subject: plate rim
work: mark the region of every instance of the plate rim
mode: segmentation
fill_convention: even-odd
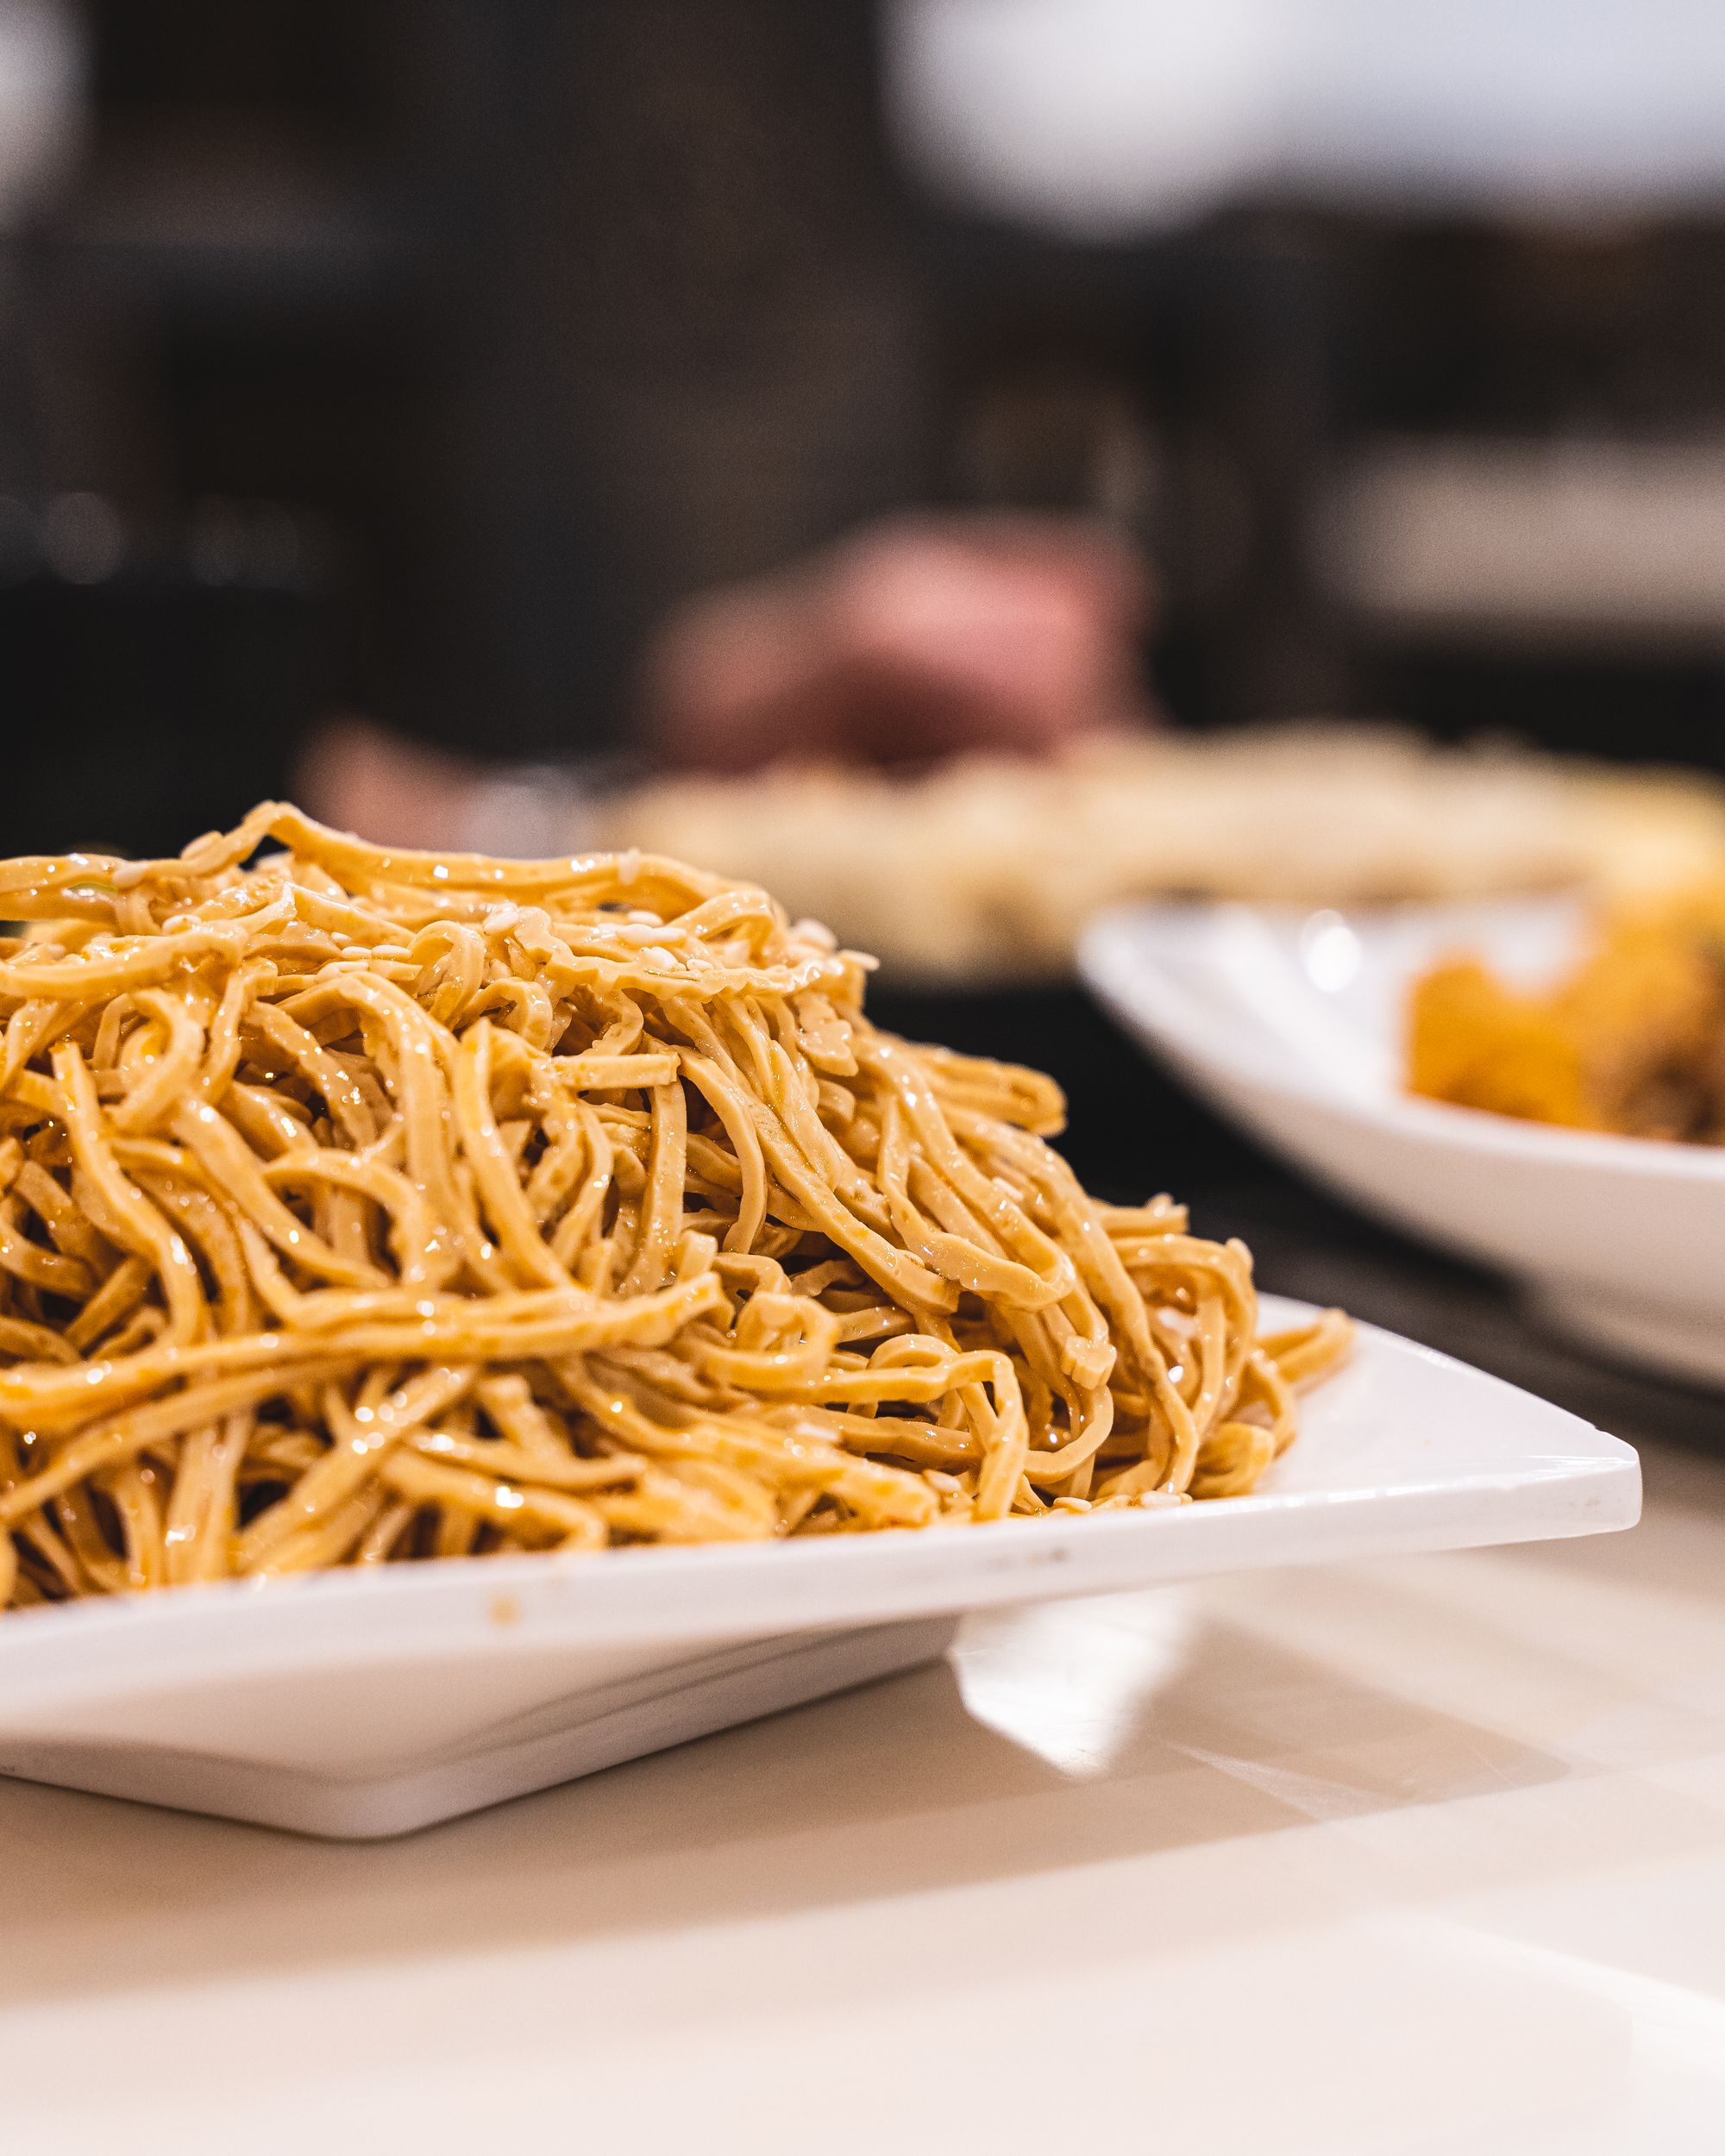
[[[367,1665],[568,1644],[573,1636],[606,1648],[842,1627],[1171,1583],[1202,1573],[1371,1557],[1402,1550],[1475,1547],[1628,1528],[1640,1515],[1640,1467],[1634,1448],[1555,1403],[1441,1351],[1370,1324],[1358,1330],[1398,1362],[1436,1366],[1510,1396],[1551,1425],[1551,1438],[1513,1467],[1353,1489],[1264,1491],[1215,1503],[1051,1521],[888,1531],[825,1543],[724,1545],[443,1560],[362,1574],[347,1569],[271,1583],[233,1581],[12,1613],[0,1619],[0,1729],[15,1702],[128,1691],[122,1662],[135,1678],[157,1670],[158,1651],[185,1654],[185,1681],[341,1666],[333,1637],[348,1620]],[[1288,1522],[1306,1523],[1302,1546],[1230,1559],[1230,1542],[1271,1541]],[[1383,1534],[1352,1551],[1332,1532],[1369,1507],[1382,1519]],[[1438,1514],[1490,1500],[1485,1533],[1443,1532]],[[1282,1323],[1319,1307],[1266,1293],[1265,1314]],[[1195,1562],[1160,1568],[1142,1552],[1166,1548],[1171,1534]],[[800,1605],[794,1583],[812,1576],[832,1580],[832,1594]],[[1566,1508],[1552,1498],[1563,1486],[1576,1501]],[[963,1565],[944,1564],[951,1550],[968,1552]]]
[[[1244,900],[1189,902],[1135,901],[1107,907],[1088,922],[1077,949],[1081,973],[1092,991],[1128,1025],[1147,1034],[1169,1056],[1220,1073],[1241,1087],[1451,1150],[1690,1185],[1725,1184],[1725,1149],[1540,1124],[1465,1106],[1393,1094],[1378,1098],[1326,1082],[1318,1067],[1242,1056],[1232,1043],[1205,1028],[1201,1006],[1162,968],[1143,966],[1144,945],[1132,938],[1163,923],[1193,926],[1231,912],[1288,916],[1314,909],[1258,906]],[[1395,910],[1404,916],[1423,910],[1412,902]],[[1239,999],[1228,997],[1226,1008],[1243,1009]]]

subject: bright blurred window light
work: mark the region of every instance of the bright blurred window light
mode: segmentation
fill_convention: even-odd
[[[1242,195],[1402,207],[1589,216],[1708,203],[1725,196],[1725,0],[892,0],[890,48],[894,118],[908,159],[938,191],[995,214],[1096,241],[1186,222]]]

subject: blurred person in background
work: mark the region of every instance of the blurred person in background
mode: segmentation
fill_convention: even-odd
[[[434,672],[401,706],[428,730],[454,684],[466,724],[497,686],[542,758],[568,755],[578,682],[596,680],[660,759],[743,769],[781,755],[923,759],[978,746],[1034,752],[1143,713],[1149,579],[1132,540],[1153,542],[1176,617],[1157,657],[1182,716],[1242,718],[1341,705],[1412,686],[1463,624],[1503,642],[1566,620],[1607,684],[1626,643],[1725,626],[1725,581],[1703,591],[1637,513],[1643,475],[1588,446],[1646,419],[1646,368],[1611,298],[1626,224],[1704,204],[1724,180],[1725,34],[1701,0],[1470,0],[1385,12],[1365,0],[1227,0],[1196,14],[1170,0],[854,0],[821,9],[648,0],[645,5],[502,9],[510,157],[486,166],[485,447],[436,530],[485,537],[447,617],[491,646],[467,676],[433,636]],[[1396,406],[1332,350],[1310,217],[1380,216],[1387,207],[1418,222],[1467,216],[1546,231],[1546,315],[1513,318],[1474,426],[1548,429],[1556,455],[1408,455],[1396,441],[1334,461],[1343,425]],[[376,736],[327,734],[307,774],[314,794],[364,822],[486,803],[478,772],[447,760],[382,756]],[[1584,702],[1560,671],[1504,714],[1518,728]],[[557,787],[512,784],[492,801],[516,823],[536,797],[556,827]],[[1687,752],[1706,754],[1705,684],[1674,716]],[[1041,513],[957,514],[968,456],[973,488]],[[1426,399],[1455,402],[1458,354],[1427,363]],[[1352,681],[1337,648],[1342,613],[1356,628]],[[1599,525],[1626,536],[1602,566]],[[1666,425],[1680,394],[1664,360]],[[1670,465],[1652,478],[1674,505]]]
[[[1097,516],[934,511],[938,419],[926,266],[883,133],[878,16],[868,0],[694,4],[689,0],[514,1],[460,22],[468,59],[439,135],[462,148],[448,220],[462,235],[433,307],[446,368],[418,523],[392,565],[376,721],[326,723],[301,758],[299,789],[317,812],[392,840],[461,837],[521,851],[568,843],[573,760],[618,743],[662,761],[743,770],[781,756],[926,760],[977,744],[1035,752],[1136,712],[1148,579],[1132,541]]]
[[[0,0],[58,52],[56,139],[88,144],[72,176],[15,212],[0,168],[0,712],[11,730],[0,849],[100,841],[155,849],[289,786],[340,823],[521,851],[561,843],[594,768],[618,756],[745,769],[778,754],[914,761],[976,745],[1034,750],[1164,705],[1186,724],[1391,709],[1449,736],[1505,724],[1552,743],[1653,755],[1717,754],[1725,554],[1705,541],[1725,511],[1722,280],[1725,28],[1697,0],[1459,0],[1385,10],[1356,0]]]
[[[0,323],[28,422],[0,470],[0,691],[28,722],[0,843],[155,845],[286,787],[334,820],[403,840],[453,833],[512,850],[562,842],[592,768],[609,757],[747,769],[778,755],[916,761],[979,745],[1032,753],[1144,715],[1158,499],[1181,499],[1145,424],[1145,378],[1158,369],[1200,417],[1189,477],[1218,499],[1226,585],[1262,590],[1251,634],[1224,642],[1288,693],[1276,626],[1302,623],[1281,512],[1309,441],[1310,379],[1274,325],[1296,317],[1263,282],[1274,248],[1185,239],[1114,264],[1050,260],[984,209],[934,210],[889,141],[888,75],[918,69],[902,10],[866,0],[264,0],[240,22],[215,0],[172,0],[144,15],[116,0],[79,9],[90,58],[89,156],[19,251],[18,305]],[[1219,587],[1202,565],[1176,597]]]

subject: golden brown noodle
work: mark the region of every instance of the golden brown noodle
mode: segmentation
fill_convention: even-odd
[[[381,851],[268,804],[173,860],[134,863],[83,856],[0,862],[0,915],[34,924],[0,954],[0,1607],[188,1582],[493,1551],[768,1538],[1162,1502],[1243,1492],[1293,1437],[1292,1389],[1346,1351],[1339,1314],[1261,1343],[1247,1250],[1196,1239],[1169,1199],[1128,1209],[1092,1201],[1046,1144],[1063,1103],[1042,1076],[896,1040],[862,1017],[864,962],[753,890],[640,854],[522,862]]]

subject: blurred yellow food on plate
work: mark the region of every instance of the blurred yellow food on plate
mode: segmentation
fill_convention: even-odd
[[[1671,1140],[1725,1144],[1725,878],[1673,893],[1608,908],[1583,962],[1552,987],[1534,992],[1506,984],[1477,959],[1462,955],[1439,963],[1414,984],[1408,1003],[1408,1076],[1410,1091],[1441,1100],[1538,1121]]]

